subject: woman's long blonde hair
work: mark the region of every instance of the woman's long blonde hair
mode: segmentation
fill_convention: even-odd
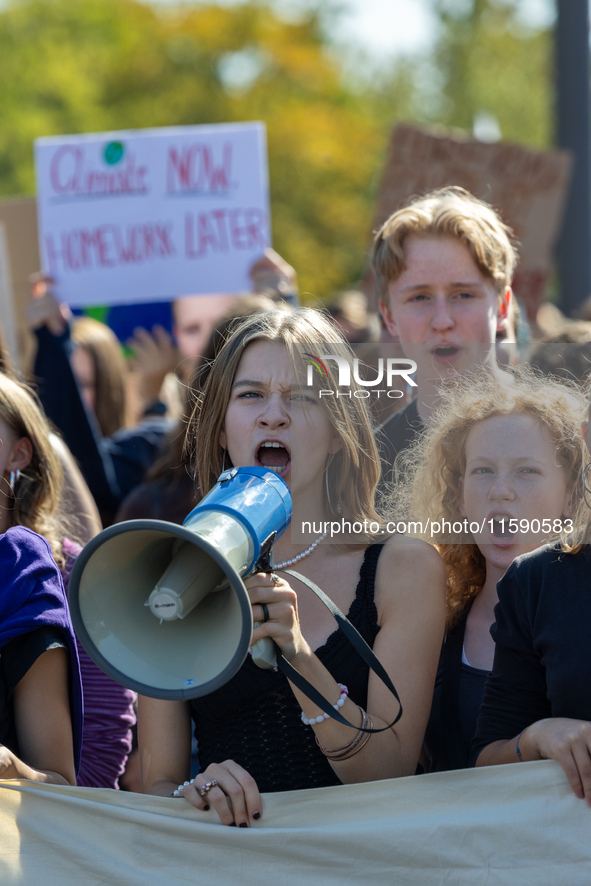
[[[566,552],[574,554],[578,553],[591,542],[591,457],[589,453],[591,442],[591,380],[588,381],[584,388],[587,398],[588,405],[586,419],[586,455],[581,488],[582,493],[573,509],[573,515],[574,531],[571,538],[566,539],[563,545]]]
[[[196,467],[202,494],[206,494],[213,486],[222,470],[223,455],[219,440],[236,372],[245,349],[254,342],[265,341],[284,343],[291,357],[296,375],[306,375],[305,352],[317,354],[320,345],[324,354],[334,355],[352,361],[352,352],[338,331],[324,315],[314,309],[303,308],[292,311],[277,309],[257,314],[240,321],[229,336],[210,369],[203,391],[199,394],[187,435],[188,444],[195,454]],[[342,443],[341,449],[330,458],[327,467],[327,486],[330,490],[330,497],[325,493],[325,508],[330,519],[337,520],[342,512],[351,521],[378,521],[374,500],[376,487],[380,476],[380,464],[368,410],[364,401],[354,395],[359,388],[352,376],[350,396],[322,398],[321,402]],[[333,366],[327,362],[326,367],[328,374],[323,386],[336,391],[339,385]],[[314,371],[315,385],[318,376]]]
[[[563,467],[570,496],[575,535],[580,521],[579,515],[582,498],[582,474],[586,458],[586,449],[581,430],[586,411],[585,397],[578,386],[535,374],[528,368],[520,367],[512,372],[507,384],[501,384],[496,376],[484,369],[459,378],[441,388],[442,401],[430,427],[410,450],[400,455],[396,462],[398,481],[393,493],[398,509],[409,520],[422,523],[423,532],[416,533],[437,546],[447,569],[447,630],[456,623],[483,586],[486,576],[486,563],[470,532],[454,535],[454,543],[447,543],[450,532],[431,534],[433,524],[461,522],[459,479],[464,476],[466,464],[465,450],[468,433],[478,423],[491,417],[524,414],[532,417],[547,429],[555,444],[558,463]],[[564,533],[561,537],[565,550],[571,550],[573,540]]]
[[[62,545],[64,538],[68,532],[65,519],[60,515],[59,509],[63,478],[62,467],[49,439],[50,427],[41,407],[30,388],[0,371],[0,417],[19,439],[26,436],[32,444],[33,453],[30,463],[21,473],[10,496],[10,526],[22,525],[46,537],[51,545],[54,558],[60,567],[64,564]]]

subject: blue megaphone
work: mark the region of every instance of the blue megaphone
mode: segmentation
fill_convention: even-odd
[[[88,654],[99,667],[118,682],[142,694],[162,699],[187,699],[211,693],[231,679],[245,661],[253,630],[252,610],[243,579],[253,571],[270,569],[271,546],[287,527],[291,518],[291,495],[285,482],[275,473],[264,468],[248,467],[226,470],[213,488],[187,517],[182,526],[158,520],[134,520],[115,525],[103,531],[86,546],[76,561],[69,584],[69,603],[76,633]],[[263,668],[275,665],[273,643],[261,640],[253,651],[253,659]]]

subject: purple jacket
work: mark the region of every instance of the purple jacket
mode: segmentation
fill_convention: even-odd
[[[60,629],[67,644],[70,656],[70,702],[76,772],[79,767],[82,738],[83,706],[79,661],[74,634],[61,575],[52,555],[48,540],[23,526],[17,526],[0,535],[0,648],[18,636],[45,626],[54,626]]]

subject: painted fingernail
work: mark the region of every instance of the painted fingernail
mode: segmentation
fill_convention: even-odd
[[[205,805],[204,807],[204,811],[209,811],[210,807],[209,805]]]
[[[255,820],[259,820],[261,816],[261,813],[259,812],[255,812],[253,815],[253,819]]]
[[[578,792],[577,795],[579,799],[584,799],[584,793],[582,792]]]
[[[232,821],[229,826],[236,826],[236,822],[234,821]]]
[[[249,825],[245,822],[241,822],[239,826],[239,827],[243,828],[247,828],[248,826]]]

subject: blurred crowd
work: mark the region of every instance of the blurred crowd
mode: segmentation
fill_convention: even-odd
[[[27,379],[18,374],[0,338],[0,776],[144,792],[183,798],[202,810],[214,806],[224,824],[246,826],[262,814],[259,790],[287,790],[550,757],[559,760],[575,793],[591,802],[591,711],[586,645],[591,613],[586,590],[590,511],[586,438],[591,341],[591,303],[585,303],[578,318],[566,318],[552,304],[543,304],[532,326],[510,288],[518,252],[512,233],[490,206],[453,186],[411,201],[391,216],[376,234],[371,254],[380,310],[364,290],[351,288],[318,308],[300,308],[296,271],[270,248],[251,266],[252,292],[185,295],[172,304],[173,328],[137,329],[125,344],[103,322],[73,314],[57,297],[54,281],[40,274],[32,280],[28,317],[38,348]],[[224,693],[193,704],[141,701],[138,753],[137,696],[100,671],[74,634],[66,593],[73,565],[83,547],[105,527],[130,519],[158,519],[181,525],[225,466],[257,463],[296,483],[289,466],[298,433],[310,441],[306,478],[298,488],[320,523],[364,516],[405,529],[326,546],[327,531],[281,542],[270,578],[249,579],[256,640],[270,635],[287,658],[353,723],[339,725],[277,673],[251,671],[248,661]],[[298,430],[284,380],[291,371],[283,356],[296,344],[314,350],[314,341],[330,355],[355,355],[362,366],[349,401],[321,390],[313,429]],[[319,653],[336,644],[336,636],[285,569],[292,564],[334,598],[383,661],[402,698],[402,716],[385,689],[352,662],[353,652]],[[415,384],[403,384],[394,396],[370,396],[385,362],[413,360]],[[232,386],[249,368],[257,381],[239,401]],[[177,740],[185,718],[193,719],[193,745]],[[250,456],[240,435],[250,433],[257,446]]]

